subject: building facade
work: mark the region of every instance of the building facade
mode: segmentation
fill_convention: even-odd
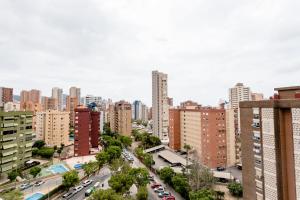
[[[56,99],[56,107],[55,111],[56,110],[62,111],[63,109],[63,90],[61,88],[55,87],[53,88],[52,89],[52,98],[55,99]]]
[[[181,149],[181,145],[180,120],[180,110],[178,109],[169,109],[169,147],[176,151]]]
[[[0,106],[2,106],[6,103],[11,102],[13,102],[13,88],[0,87]]]
[[[77,97],[73,97],[67,96],[66,112],[67,110],[70,114],[70,126],[73,127],[74,127],[75,123],[75,109],[81,104],[78,102],[78,98]]]
[[[90,149],[93,148],[98,148],[99,144],[100,130],[100,113],[96,111],[93,111],[85,107],[81,106],[75,109],[75,124],[74,145],[74,155],[77,156],[85,156],[90,154]]]
[[[71,98],[75,98],[76,96],[77,100],[77,101],[80,105],[81,99],[81,89],[76,87],[71,87],[69,90],[69,97]]]
[[[110,126],[112,131],[115,132],[119,133],[120,135],[131,136],[132,127],[131,123],[132,111],[131,104],[127,102],[123,101],[118,101],[120,102],[116,102],[115,105],[111,105],[109,109]]]
[[[234,87],[229,89],[229,103],[230,109],[234,109],[235,115],[234,123],[235,131],[235,150],[236,160],[235,162],[240,164],[241,162],[241,155],[242,155],[241,151],[241,147],[240,128],[240,117],[239,102],[246,101],[250,101],[251,99],[251,92],[249,87],[246,87],[242,84],[244,83],[237,83]]]
[[[279,92],[273,99],[261,101],[249,101],[240,103],[241,115],[241,125],[243,176],[243,199],[248,200],[262,200],[266,199],[271,200],[293,200],[300,199],[300,169],[299,171],[300,162],[300,87],[288,87],[284,88],[278,88],[274,89]]]
[[[32,112],[3,112],[3,110],[0,110],[0,141],[1,139],[0,147],[1,145],[0,152],[0,174],[7,173],[14,169],[23,165],[27,161],[31,158],[32,154],[32,150],[33,140],[35,136],[32,130]]]
[[[169,142],[168,130],[169,128],[169,118],[168,91],[168,75],[157,71],[152,71],[152,111],[153,129],[153,133],[157,136],[159,137],[162,142],[163,143],[168,144]]]
[[[36,131],[37,139],[40,140],[44,140],[47,146],[56,146],[60,148],[61,144],[68,145],[69,143],[69,112],[65,112],[56,110],[47,110],[49,111],[42,112],[38,112],[36,115]]]

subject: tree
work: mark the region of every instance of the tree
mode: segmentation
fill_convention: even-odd
[[[174,170],[172,168],[168,167],[165,167],[159,171],[159,175],[162,180],[166,183],[170,185],[172,185],[172,179],[175,174]]]
[[[111,162],[110,167],[110,171],[111,169],[112,173],[115,173],[121,169],[124,164],[124,160],[120,158],[119,159],[115,159]]]
[[[215,183],[215,179],[212,172],[207,168],[206,167],[201,165],[200,162],[196,161],[190,166],[189,181],[189,183],[193,191],[194,190],[198,190],[204,188],[209,189],[213,188],[212,187]]]
[[[29,173],[35,178],[41,171],[41,168],[36,166],[31,168]]]
[[[121,195],[117,194],[114,190],[111,189],[103,190],[100,189],[100,190],[95,191],[92,195],[88,200],[124,200],[124,199]]]
[[[144,155],[143,150],[143,149],[139,147],[135,149],[135,153],[139,159],[142,159]]]
[[[154,163],[153,156],[151,154],[147,153],[145,154],[144,155],[144,163],[149,169]]]
[[[60,149],[58,149],[57,152],[59,154],[59,158],[62,152],[62,150]]]
[[[232,182],[228,185],[229,192],[230,192],[232,196],[238,197],[242,197],[243,195],[243,189],[241,184],[240,183]]]
[[[132,142],[132,139],[130,137],[126,136],[120,136],[120,140],[124,147],[126,148],[130,146],[131,146]]]
[[[182,195],[185,199],[188,199],[189,197],[188,193],[189,195],[190,188],[185,176],[179,174],[175,175],[172,179],[172,184],[174,187],[175,191]]]
[[[200,189],[202,190],[194,191],[190,192],[189,195],[190,200],[214,200],[216,199],[215,194],[215,192],[213,190],[209,189]]]
[[[23,194],[23,193],[18,190],[14,190],[7,192],[0,195],[1,198],[5,200],[22,200],[24,199]]]
[[[57,145],[53,145],[55,146],[53,148],[55,152],[57,149]]]
[[[109,155],[106,153],[108,152],[103,151],[99,152],[97,155],[96,153],[96,158],[98,165],[98,170],[99,170],[107,163],[109,159]]]
[[[8,179],[11,181],[15,181],[17,177],[18,175],[19,177],[19,173],[16,171],[14,170],[8,173]]]
[[[55,152],[53,148],[49,147],[43,147],[38,150],[38,155],[39,155],[44,158],[47,158],[48,159],[52,157],[54,153]]]
[[[128,174],[124,173],[119,173],[121,174],[117,174],[113,175],[109,181],[109,186],[118,193],[124,194],[126,192],[130,189],[134,182],[133,179],[133,177]]]
[[[63,181],[62,183],[64,187],[68,189],[74,186],[79,183],[79,177],[77,171],[73,170],[72,171],[66,172],[63,176]]]
[[[85,175],[89,176],[97,171],[98,167],[98,163],[95,161],[91,161],[87,163],[82,166],[83,169],[85,173]]]
[[[145,168],[133,168],[129,171],[129,175],[131,175],[133,177],[135,185],[139,188],[140,187],[146,186],[149,182],[148,175],[149,177],[149,173],[147,169]]]
[[[111,163],[112,160],[117,159],[121,157],[121,153],[122,151],[120,147],[118,146],[109,146],[106,151],[109,157],[109,160],[107,160]]]
[[[137,193],[136,196],[137,200],[147,200],[148,198],[148,192],[146,186],[143,186],[139,188]]]
[[[189,153],[190,149],[191,151],[191,146],[187,144],[184,144],[184,149],[185,149],[187,154],[186,155],[186,171],[187,169],[188,165]]]
[[[36,141],[35,141],[32,147],[36,147],[36,148],[40,149],[45,146],[46,143],[42,140],[38,140]]]

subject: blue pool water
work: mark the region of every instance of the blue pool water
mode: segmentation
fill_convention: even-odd
[[[52,165],[50,168],[51,171],[56,174],[58,173],[61,174],[66,172],[69,171],[63,164],[55,164],[57,165]]]
[[[25,199],[28,200],[38,200],[44,196],[44,194],[40,193],[36,193],[31,196]]]
[[[74,167],[76,169],[82,169],[82,164],[75,164]]]

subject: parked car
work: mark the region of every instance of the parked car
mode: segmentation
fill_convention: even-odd
[[[225,171],[225,167],[217,167],[217,171]]]
[[[170,196],[171,195],[170,192],[164,191],[165,192],[161,192],[157,195],[161,198],[166,197],[166,196]]]
[[[162,199],[163,200],[176,200],[174,196],[170,195],[172,196],[167,196]]]
[[[89,185],[94,181],[92,180],[85,180],[83,183],[84,188],[85,187]]]
[[[95,189],[96,188],[93,187],[89,188],[87,191],[86,189],[85,195],[86,197],[91,195],[95,190]]]
[[[73,192],[69,192],[65,194],[62,196],[62,197],[66,199],[67,198],[71,197],[73,194]]]
[[[85,187],[81,185],[76,187],[72,190],[74,190],[74,194],[79,192],[80,191]]]
[[[153,183],[151,186],[152,189],[154,189],[161,186],[161,184],[159,183]]]
[[[161,186],[156,188],[155,187],[154,192],[159,193],[164,192],[164,188]]]
[[[21,184],[20,187],[21,190],[24,190],[28,188],[32,187],[32,185],[28,183],[23,183],[25,184]]]
[[[38,186],[39,186],[45,183],[45,181],[41,180],[38,181],[34,183],[36,184],[33,185]]]
[[[154,176],[149,175],[148,178],[148,180],[153,181],[154,181]]]
[[[100,182],[96,182],[94,186],[96,188],[98,188],[100,186]]]

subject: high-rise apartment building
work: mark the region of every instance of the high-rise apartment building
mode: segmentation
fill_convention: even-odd
[[[110,126],[112,131],[115,132],[116,132],[122,135],[129,136],[131,135],[132,126],[131,123],[132,111],[131,104],[127,102],[123,101],[118,101],[120,102],[116,102],[115,105],[111,105],[109,109]]]
[[[225,111],[223,108],[201,107],[197,104],[194,105],[196,106],[187,108],[183,107],[179,108],[173,108],[169,110],[169,133],[170,141],[169,145],[171,149],[185,151],[184,146],[186,144],[190,145],[202,164],[203,164],[210,168],[223,167],[227,165],[226,130]]]
[[[32,157],[32,151],[33,139],[35,135],[32,130],[32,112],[3,112],[3,110],[0,110],[0,141],[1,139],[0,146],[1,146],[0,151],[0,174],[9,172],[14,169],[21,166]]]
[[[52,98],[55,99],[56,99],[56,107],[55,111],[56,110],[62,111],[63,109],[63,90],[61,88],[55,87],[53,88],[52,89]]]
[[[279,92],[273,99],[260,101],[249,101],[240,103],[241,125],[243,176],[243,200],[262,200],[266,199],[271,200],[293,200],[300,199],[300,125],[300,87],[287,87],[285,88],[278,88],[274,89]]]
[[[74,127],[75,121],[75,109],[81,104],[78,102],[78,98],[77,97],[73,97],[67,96],[67,98],[66,111],[70,112],[70,126]]]
[[[11,102],[13,102],[13,88],[10,88],[0,87],[0,106],[2,106],[6,103]]]
[[[235,131],[235,150],[236,160],[235,162],[240,164],[241,162],[241,148],[240,129],[240,119],[239,114],[240,116],[239,106],[239,102],[252,100],[251,99],[251,92],[249,87],[246,87],[242,84],[244,83],[237,83],[235,86],[235,87],[229,89],[229,103],[230,109],[234,109],[235,115],[234,123]]]
[[[132,111],[133,109],[133,119],[136,120],[142,120],[142,105],[143,105],[141,101],[136,100],[136,101],[133,102]]]
[[[20,94],[20,109],[26,111],[31,111],[36,112],[40,111],[42,107],[41,104],[41,94],[40,90],[33,89],[29,91],[22,90]]]
[[[75,118],[74,151],[74,155],[77,156],[82,156],[89,155],[90,153],[90,148],[98,148],[99,143],[100,131],[99,133],[100,127],[100,113],[95,111],[93,111],[85,107],[77,107],[75,110]]]
[[[153,129],[153,133],[157,136],[159,137],[162,142],[163,143],[168,144],[169,142],[168,130],[169,126],[169,118],[168,91],[168,78],[167,74],[162,73],[157,71],[152,71],[152,109]]]
[[[236,151],[235,144],[236,146],[235,140],[236,136],[235,135],[235,119],[237,118],[237,114],[236,109],[228,108],[226,110],[226,138],[227,156],[227,167],[234,166],[236,163]]]
[[[68,145],[69,143],[69,112],[65,112],[56,110],[47,110],[49,111],[42,112],[38,112],[36,115],[36,131],[37,139],[45,141],[46,145],[51,146],[61,146],[61,144]]]
[[[251,93],[251,100],[254,101],[260,101],[264,99],[264,95],[261,93]]]
[[[77,101],[80,105],[81,99],[81,92],[80,88],[75,87],[71,87],[69,90],[69,97],[71,98],[75,98],[76,96],[77,100]]]
[[[41,99],[42,111],[53,110],[58,110],[58,99],[50,97],[45,97],[44,95]]]

